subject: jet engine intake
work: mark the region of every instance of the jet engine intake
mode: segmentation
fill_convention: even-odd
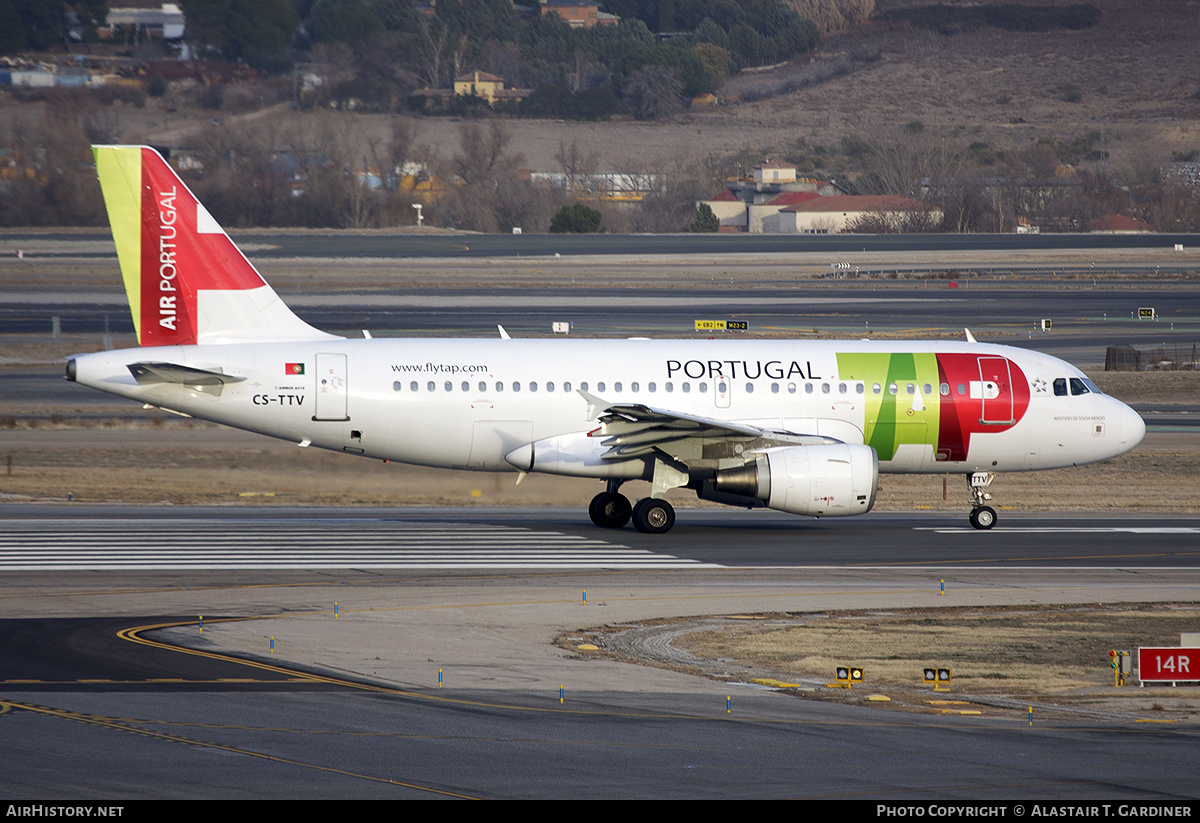
[[[777,447],[759,452],[754,461],[737,468],[716,472],[715,487],[719,492],[760,499],[770,508],[791,513],[815,516],[848,516],[866,513],[873,507],[878,481],[878,457],[870,446],[840,443],[826,445]]]

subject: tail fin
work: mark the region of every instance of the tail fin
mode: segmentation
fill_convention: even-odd
[[[94,156],[140,346],[152,346],[242,342],[268,342],[323,339],[335,337],[311,327],[290,311],[160,155],[152,148],[141,146],[93,146]]]

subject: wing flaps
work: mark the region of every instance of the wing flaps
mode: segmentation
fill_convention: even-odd
[[[605,460],[625,460],[651,454],[657,451],[672,453],[685,441],[692,441],[691,452],[705,453],[722,444],[742,444],[737,453],[751,454],[754,450],[782,445],[819,445],[840,442],[830,437],[770,429],[750,424],[681,413],[640,404],[609,403],[594,395],[579,391],[588,403],[588,416],[604,425],[589,436],[604,438],[601,444],[609,448],[600,457]],[[730,451],[732,457],[732,448],[717,448],[721,452]]]

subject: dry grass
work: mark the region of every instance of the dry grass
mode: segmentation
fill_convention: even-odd
[[[1192,631],[1200,624],[1200,609],[1194,604],[1108,606],[954,608],[877,614],[859,612],[788,616],[791,625],[762,628],[753,625],[722,631],[692,632],[676,640],[674,645],[700,657],[729,659],[746,666],[798,679],[829,678],[837,665],[861,665],[871,686],[920,684],[922,666],[931,665],[952,668],[954,690],[960,693],[1052,696],[1074,690],[1112,685],[1113,679],[1108,649],[1135,650],[1140,646],[1177,646],[1181,632]]]

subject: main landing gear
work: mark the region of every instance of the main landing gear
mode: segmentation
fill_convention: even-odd
[[[647,498],[640,501],[633,507],[628,499],[617,491],[620,485],[620,481],[609,481],[608,490],[595,496],[589,506],[589,517],[596,526],[603,528],[622,528],[632,519],[634,527],[640,532],[650,534],[663,534],[670,530],[675,522],[675,513],[673,508],[666,500]]]
[[[975,472],[967,476],[973,507],[969,517],[969,522],[975,529],[984,530],[990,529],[995,525],[997,518],[996,511],[985,503],[992,497],[986,492],[995,477],[994,473],[988,472]]]

